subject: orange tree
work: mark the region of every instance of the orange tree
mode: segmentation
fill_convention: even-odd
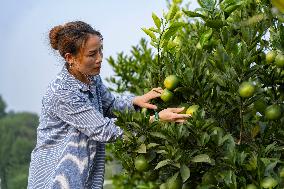
[[[278,1],[260,0],[198,0],[200,7],[194,11],[188,11],[189,4],[177,0],[168,3],[169,10],[159,17],[153,12],[152,17],[154,22],[153,27],[142,29],[150,38],[150,43],[153,48],[148,47],[146,40],[141,40],[140,44],[133,48],[130,55],[119,54],[116,61],[111,56],[107,61],[113,66],[116,76],[107,79],[116,86],[115,92],[128,91],[139,95],[154,87],[164,87],[164,81],[167,76],[174,75],[179,78],[179,85],[174,89],[170,89],[174,97],[169,101],[165,102],[160,99],[153,100],[159,110],[169,107],[187,106],[195,105],[196,110],[186,124],[181,124],[156,121],[149,123],[149,115],[154,114],[150,110],[138,112],[116,113],[118,117],[116,124],[125,130],[123,139],[110,146],[113,156],[121,162],[123,167],[123,174],[115,176],[113,182],[114,188],[165,188],[169,189],[188,188],[284,188],[284,182],[284,71],[283,59],[284,47],[284,34],[282,1]]]

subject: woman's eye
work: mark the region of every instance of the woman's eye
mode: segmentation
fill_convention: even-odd
[[[89,55],[91,57],[96,56],[97,52],[96,50],[95,52]]]

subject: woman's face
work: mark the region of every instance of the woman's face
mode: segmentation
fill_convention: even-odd
[[[93,75],[98,75],[100,72],[103,55],[102,49],[103,51],[103,46],[101,38],[96,35],[90,35],[84,46],[76,58],[76,64],[75,66],[78,71],[86,75],[95,76]]]

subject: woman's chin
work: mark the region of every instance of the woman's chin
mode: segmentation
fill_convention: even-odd
[[[100,73],[100,69],[98,70],[96,70],[89,74],[89,75],[93,76],[101,74]]]

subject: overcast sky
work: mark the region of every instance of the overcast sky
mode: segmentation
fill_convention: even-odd
[[[141,29],[141,27],[150,27],[154,25],[151,16],[154,11],[160,18],[162,15],[162,11],[167,10],[166,5],[166,0],[86,0],[80,1],[76,0],[48,0],[44,1],[30,0],[21,1],[19,0],[2,0],[0,8],[0,93],[8,106],[7,110],[22,111],[27,111],[40,113],[41,103],[41,99],[45,91],[48,84],[56,75],[61,69],[63,62],[59,56],[50,49],[48,38],[48,32],[53,26],[64,23],[69,21],[80,20],[87,22],[102,33],[104,37],[104,59],[100,77],[105,78],[114,74],[110,67],[105,59],[110,56],[116,56],[116,54],[123,51],[128,54],[132,46],[138,44],[139,40],[143,37],[148,39]],[[197,3],[193,1],[192,8],[197,7]]]

